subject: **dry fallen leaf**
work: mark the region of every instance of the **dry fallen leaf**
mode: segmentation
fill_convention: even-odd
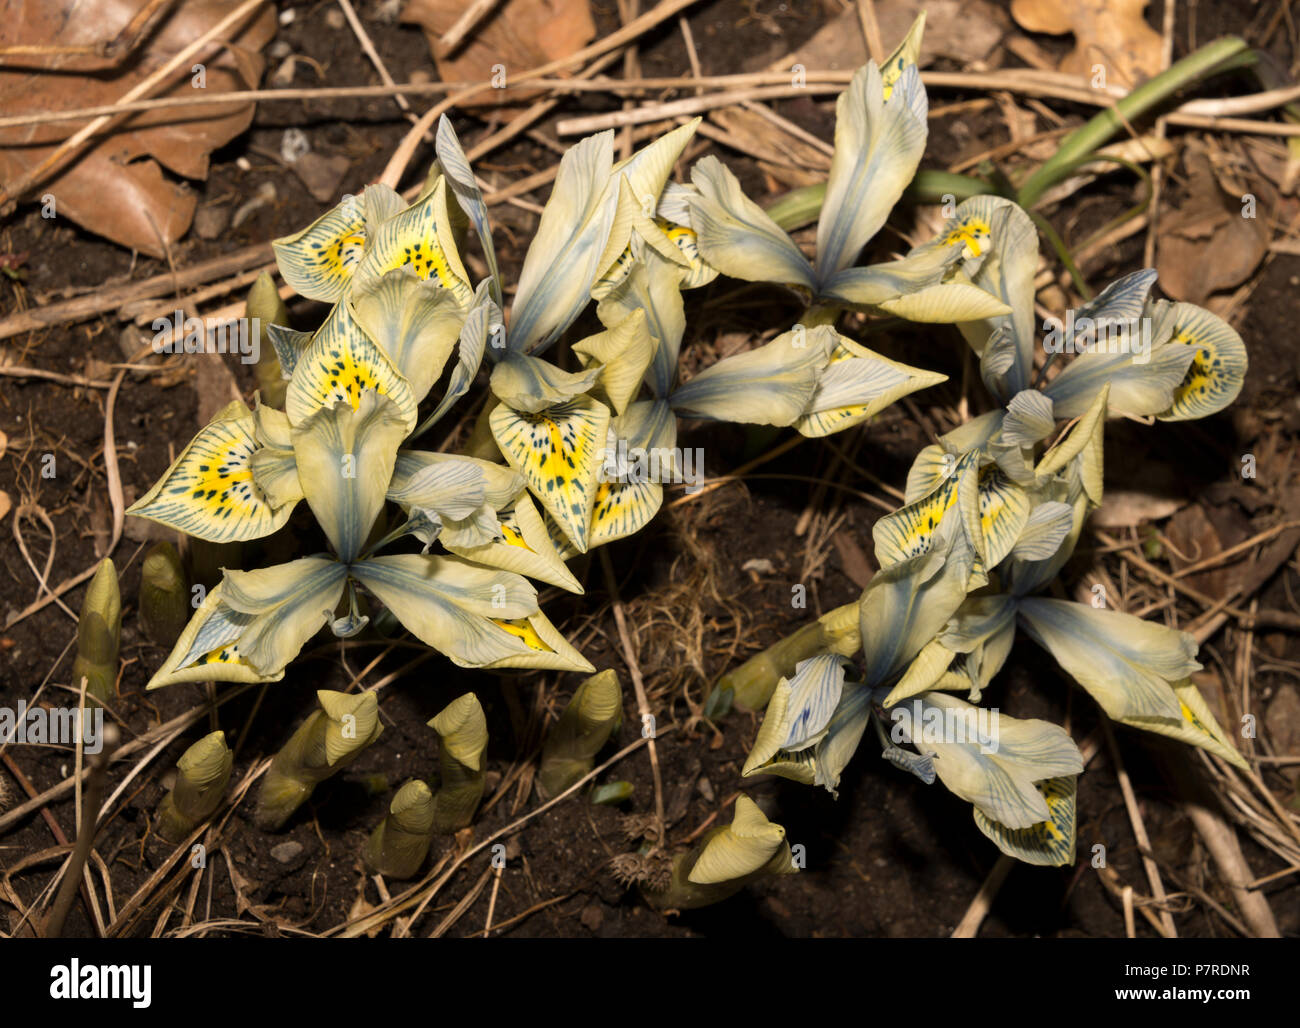
[[[923,67],[939,56],[965,64],[986,60],[1009,27],[1005,12],[986,0],[877,0],[874,6],[884,47],[888,52],[904,38],[913,21],[923,10],[927,15],[919,62]],[[788,71],[794,63],[818,70],[852,70],[864,63],[868,56],[856,7],[850,3],[839,15],[829,20],[805,43],[792,52],[767,65],[770,71]]]
[[[1104,84],[1131,88],[1161,71],[1163,38],[1145,22],[1143,15],[1148,0],[1013,0],[1011,11],[1013,18],[1027,31],[1054,34],[1074,33],[1076,42],[1075,49],[1062,60],[1059,71],[1094,78],[1095,70],[1099,65],[1105,77]]]
[[[1109,489],[1104,493],[1103,504],[1090,516],[1090,524],[1102,528],[1124,528],[1135,527],[1144,522],[1160,520],[1169,516],[1186,504],[1187,500],[1171,497],[1159,496],[1133,490]]]
[[[242,398],[235,377],[227,363],[231,356],[212,353],[201,353],[198,360],[195,387],[198,398],[198,425],[206,425],[227,405]]]
[[[181,4],[163,4],[158,22],[133,39],[125,30],[146,6],[146,0],[6,0],[0,22],[0,47],[33,47],[29,62],[17,68],[12,54],[0,71],[0,108],[7,114],[40,113],[113,103],[236,8],[238,0],[189,0]],[[210,153],[245,131],[255,111],[252,104],[223,104],[138,114],[37,187],[35,196],[55,198],[52,211],[120,244],[159,258],[188,229],[196,202],[195,195],[162,172],[164,168],[183,178],[206,179]],[[256,88],[263,68],[260,48],[275,34],[276,12],[269,4],[258,11],[226,43],[216,42],[195,55],[159,96],[193,97],[200,88],[216,93]],[[12,182],[39,165],[62,141],[84,126],[85,122],[51,120],[0,130],[0,180]]]
[[[1218,555],[1224,548],[1217,530],[1200,504],[1193,503],[1177,512],[1165,529],[1170,563],[1175,571]],[[1185,580],[1188,585],[1214,599],[1218,599],[1226,595],[1235,576],[1231,567],[1222,567],[1188,575]]]
[[[8,493],[4,490],[0,490],[0,520],[3,520],[10,510],[12,506],[12,502]]]
[[[832,537],[832,541],[837,549],[844,574],[859,588],[865,588],[873,576],[874,568],[871,561],[849,532],[841,530]]]
[[[753,110],[739,107],[730,107],[711,112],[710,119],[726,132],[748,154],[757,160],[762,170],[788,189],[824,182],[830,166],[830,158],[816,147],[777,128],[765,117]]]
[[[568,56],[583,47],[595,37],[596,31],[588,0],[503,0],[452,54],[443,57],[438,40],[455,24],[470,5],[471,0],[410,0],[399,20],[420,26],[424,31],[442,81],[478,82],[492,79],[499,73],[508,77]],[[536,93],[504,90],[483,95],[471,105],[495,105],[525,101]]]
[[[1176,212],[1161,219],[1156,265],[1162,290],[1171,298],[1202,304],[1210,294],[1238,286],[1254,272],[1267,252],[1268,232],[1259,218],[1243,216],[1243,206],[1238,198],[1224,194],[1206,154],[1193,151],[1186,157],[1188,197]]]

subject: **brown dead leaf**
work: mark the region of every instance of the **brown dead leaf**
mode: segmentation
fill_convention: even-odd
[[[849,532],[841,530],[831,538],[838,552],[842,571],[858,588],[866,588],[875,571],[871,561]]]
[[[874,7],[885,49],[890,50],[902,40],[916,17],[924,10],[928,15],[918,64],[925,66],[940,56],[964,64],[987,60],[1010,26],[1004,11],[986,0],[876,0]],[[839,15],[829,20],[803,46],[767,65],[770,71],[788,71],[794,63],[816,70],[854,70],[865,62],[868,55],[855,5],[849,4]]]
[[[198,422],[200,426],[207,425],[218,412],[233,401],[242,399],[236,380],[227,363],[228,357],[217,353],[199,353],[195,388],[198,398]]]
[[[1104,71],[1106,84],[1131,88],[1161,71],[1163,44],[1161,35],[1147,25],[1143,15],[1148,0],[1013,0],[1011,12],[1016,22],[1029,31],[1056,35],[1073,32],[1076,42],[1075,49],[1062,60],[1059,71],[1093,78],[1097,65]]]
[[[1293,684],[1287,683],[1280,686],[1268,705],[1265,716],[1265,725],[1269,740],[1278,756],[1300,757],[1300,693]],[[1300,765],[1282,765],[1278,770],[1286,777],[1293,782],[1300,778]]]
[[[1218,555],[1224,548],[1218,532],[1201,505],[1194,503],[1177,512],[1165,529],[1165,535],[1169,543],[1168,552],[1171,565],[1176,571]],[[1231,587],[1232,569],[1224,567],[1191,574],[1185,580],[1188,585],[1214,599],[1222,598]]]
[[[794,188],[824,182],[830,166],[830,158],[816,147],[779,129],[769,120],[753,110],[737,107],[718,109],[710,114],[710,120],[726,131],[743,151],[758,160],[761,169],[787,188]]]
[[[207,178],[209,154],[246,130],[255,111],[252,104],[215,104],[177,112],[162,110],[137,114],[39,187],[39,196],[54,196],[54,212],[120,244],[159,258],[188,229],[197,200],[185,187],[164,175],[163,169],[190,180]],[[174,6],[107,69],[88,74],[49,71],[65,62],[62,52],[70,48],[113,54],[113,45],[146,7],[145,0],[7,0],[0,24],[0,47],[36,47],[31,67],[0,67],[0,108],[8,114],[65,110],[112,103],[232,11],[238,0],[191,0]],[[264,65],[259,49],[275,34],[276,11],[268,5],[249,19],[227,43],[216,42],[198,53],[159,96],[193,97],[199,87],[216,93],[256,88]],[[84,122],[50,121],[0,130],[0,180],[14,181],[39,164]],[[203,65],[203,86],[197,86],[193,65]]]
[[[12,507],[12,502],[8,493],[4,490],[0,490],[0,520],[3,520]]]
[[[1189,149],[1185,160],[1187,171],[1187,197],[1178,210],[1161,221],[1156,264],[1162,290],[1174,299],[1202,304],[1211,293],[1233,288],[1244,282],[1259,265],[1267,251],[1269,240],[1267,230],[1258,217],[1245,217],[1240,199],[1223,192],[1209,157],[1201,150]]]
[[[588,0],[503,0],[450,57],[440,56],[439,40],[451,28],[470,5],[471,0],[410,0],[399,19],[423,28],[442,81],[478,82],[492,78],[499,64],[507,77],[568,56],[583,47],[595,37],[596,31]],[[468,106],[517,104],[537,95],[533,92],[499,90],[483,96]]]
[[[1136,490],[1109,489],[1104,494],[1103,503],[1090,517],[1090,524],[1103,528],[1126,528],[1135,527],[1144,522],[1160,520],[1168,517],[1186,504],[1187,500],[1174,497],[1160,496]]]

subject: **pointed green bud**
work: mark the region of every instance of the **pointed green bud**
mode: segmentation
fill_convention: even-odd
[[[733,704],[744,709],[759,710],[765,708],[780,679],[793,677],[797,663],[827,651],[850,657],[862,647],[859,619],[858,602],[854,601],[828,612],[815,621],[802,627],[722,677],[717,684],[717,691],[733,690]]]
[[[594,758],[620,724],[622,715],[622,696],[618,678],[615,670],[607,669],[585,679],[578,687],[566,708],[550,732],[544,745],[538,779],[539,791],[544,799],[559,795],[592,770]]]
[[[484,787],[484,755],[488,740],[487,721],[479,701],[473,693],[467,693],[452,702],[428,723],[441,738],[440,757],[441,781],[435,800],[434,831],[441,834],[449,834],[469,826],[481,800]]]
[[[709,905],[730,897],[750,882],[769,875],[791,873],[796,870],[784,828],[769,821],[755,803],[745,795],[737,797],[732,825],[712,829],[692,848],[675,859],[670,883],[662,890],[642,889],[651,905],[663,910],[685,910]]]
[[[151,547],[144,558],[139,593],[139,610],[142,630],[151,641],[162,647],[171,647],[182,632],[192,613],[189,584],[176,549],[170,542],[162,541]]]
[[[289,322],[288,310],[270,274],[264,271],[255,281],[249,291],[246,306],[246,316],[256,329],[259,349],[255,371],[262,400],[273,407],[283,409],[285,401],[287,386],[275,348],[268,334],[268,326],[275,324],[287,326]]]
[[[157,827],[157,833],[166,840],[174,842],[181,840],[215,812],[221,801],[231,777],[233,754],[225,740],[224,732],[217,730],[190,746],[178,761],[176,782],[160,805]]]
[[[302,803],[309,798],[316,785],[348,766],[382,734],[383,726],[379,723],[377,694],[370,692],[351,694],[322,690],[317,695],[321,708],[309,715],[286,744],[275,756],[263,780],[254,821],[262,830],[273,831],[282,827]]]
[[[101,562],[86,592],[78,625],[77,654],[73,666],[71,683],[74,689],[80,689],[82,678],[86,679],[87,698],[98,704],[106,703],[113,692],[117,676],[121,621],[121,604],[117,573],[112,561],[106,557]]]
[[[411,780],[404,785],[393,798],[388,816],[379,824],[370,836],[366,850],[366,862],[371,869],[390,878],[403,879],[412,877],[417,874],[427,855],[432,839],[435,810],[434,796],[427,784],[418,780]]]

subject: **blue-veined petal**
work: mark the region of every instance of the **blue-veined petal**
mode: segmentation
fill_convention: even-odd
[[[511,505],[525,487],[523,479],[517,472],[501,464],[463,455],[418,450],[402,449],[398,453],[388,491],[388,498],[404,505],[415,501],[439,510],[441,503],[430,491],[445,496],[445,488],[457,482],[469,482],[482,489],[481,499],[475,492],[473,507],[486,501],[496,510]]]
[[[1178,701],[1171,686],[1202,667],[1195,659],[1197,644],[1191,635],[1114,610],[1094,608],[1078,603],[1025,596],[1020,602],[1018,612],[1021,626],[1116,720],[1132,717],[1156,717],[1177,721],[1182,717]]]
[[[261,674],[270,675],[282,671],[298,654],[302,647],[322,626],[334,620],[336,607],[343,594],[347,567],[329,558],[310,557],[250,572],[227,570],[223,582],[222,598],[230,608],[253,617],[238,638],[238,656]]]
[[[860,683],[845,681],[840,701],[827,727],[826,734],[816,747],[814,759],[815,767],[814,784],[822,786],[835,795],[844,769],[855,753],[871,716],[871,690]]]
[[[282,375],[288,380],[292,375],[300,358],[309,348],[313,334],[309,332],[298,331],[286,326],[271,324],[266,327],[267,338],[271,341],[281,368]]]
[[[283,670],[267,677],[260,674],[238,653],[237,640],[254,616],[233,610],[222,600],[222,583],[218,583],[206,596],[191,618],[166,660],[150,680],[146,688],[150,690],[187,681],[217,681],[260,682],[279,681],[283,676]]]
[[[337,302],[343,295],[361,259],[366,240],[365,206],[360,198],[348,195],[342,202],[300,232],[272,241],[278,266],[285,281],[299,294],[312,299],[329,303]]]
[[[885,99],[889,99],[893,89],[907,67],[918,64],[927,13],[923,10],[918,14],[905,37],[895,50],[881,63],[880,68]]]
[[[798,327],[755,349],[723,359],[705,369],[674,392],[669,400],[673,408],[681,416],[780,426],[793,424],[806,410],[815,393],[818,380],[838,342],[837,334],[828,326],[819,326],[809,330]]]
[[[1070,505],[1061,501],[1046,501],[1034,506],[1011,552],[1015,559],[1023,561],[1037,561],[1050,559],[1058,550],[1072,529],[1074,520],[1074,511]]]
[[[579,594],[584,592],[582,586],[566,566],[550,537],[545,522],[528,495],[524,493],[515,500],[513,508],[499,515],[499,537],[484,545],[460,547],[449,544],[444,537],[443,542],[452,552],[471,562],[512,572]]]
[[[1015,719],[937,691],[914,698],[889,712],[906,741],[935,756],[934,767],[939,778],[951,792],[974,805],[988,817],[1010,829],[1024,829],[1050,819],[1051,812],[1041,794],[1033,787],[1036,781],[1082,771],[1082,761],[1077,748],[1064,729],[1045,721]]]
[[[932,539],[945,515],[958,501],[960,484],[964,478],[972,478],[971,485],[977,485],[979,455],[977,451],[971,451],[952,462],[950,473],[943,477],[931,493],[879,519],[872,528],[877,562],[883,568],[920,555],[928,550]],[[978,518],[978,490],[972,489],[968,498],[969,505],[963,514],[973,532]]]
[[[980,469],[979,482],[979,507],[980,525],[986,548],[984,559],[988,568],[996,567],[1012,551],[1030,518],[1033,503],[1025,489],[1010,480],[996,464],[989,464]]]
[[[839,336],[837,346],[819,377],[811,400],[803,415],[795,422],[796,430],[808,437],[822,437],[857,425],[878,413],[902,397],[918,390],[946,381],[947,376],[914,368],[885,358],[843,336]]]
[[[483,667],[495,669],[534,669],[593,673],[596,669],[563,636],[542,612],[538,611],[526,618],[510,620],[496,619],[494,624],[525,644],[526,651],[497,659]]]
[[[613,150],[612,130],[583,139],[563,155],[553,189],[520,270],[507,338],[510,351],[527,352],[544,348],[569,327],[589,301],[592,286],[603,270],[600,263],[613,225],[617,195],[609,192]]]
[[[474,294],[456,248],[447,203],[447,187],[445,178],[439,175],[428,190],[411,206],[389,218],[371,231],[361,260],[354,273],[357,281],[382,278],[387,272],[410,265],[420,279],[431,280],[451,292],[462,307],[468,308]]]
[[[535,588],[518,575],[476,567],[457,558],[408,554],[369,557],[353,564],[350,573],[390,609],[402,625],[427,644],[448,656],[457,666],[483,667],[503,659],[527,656],[531,651],[525,642],[496,624],[493,619],[521,619],[537,612]]]
[[[496,350],[504,351],[505,331],[501,309],[488,297],[486,284],[480,284],[474,303],[465,319],[460,332],[456,363],[453,367],[446,390],[435,409],[422,423],[418,431],[423,432],[439,421],[459,398],[469,390],[482,363],[489,340],[494,341]]]
[[[1218,756],[1242,770],[1247,770],[1249,765],[1218,723],[1201,693],[1190,679],[1171,684],[1179,703],[1181,717],[1176,720],[1167,718],[1134,716],[1121,719],[1127,725],[1176,739],[1187,744],[1199,747]]]
[[[881,686],[899,671],[933,639],[965,600],[978,554],[959,511],[954,506],[924,553],[878,570],[862,593],[858,606],[867,686]]]
[[[589,547],[593,548],[635,533],[652,519],[663,502],[663,483],[684,481],[689,473],[693,478],[702,474],[701,467],[680,468],[676,453],[676,420],[667,404],[656,400],[632,403],[624,414],[612,420],[607,435],[607,445],[596,488],[591,517]]]
[[[435,143],[439,162],[446,176],[449,187],[474,228],[488,267],[493,299],[498,304],[502,303],[502,291],[494,244],[487,216],[487,207],[467,157],[448,117],[444,113],[439,120]]]
[[[697,117],[653,140],[626,160],[614,166],[611,173],[613,180],[619,184],[619,208],[602,256],[601,271],[606,270],[625,249],[633,231],[648,245],[666,259],[684,266],[687,262],[677,247],[661,230],[655,218],[661,195],[674,167],[702,120]]]
[[[1241,338],[1226,322],[1202,308],[1186,303],[1167,304],[1155,304],[1155,316],[1158,320],[1169,319],[1172,323],[1172,345],[1180,344],[1194,349],[1195,355],[1182,382],[1175,390],[1173,404],[1158,416],[1168,421],[1197,419],[1216,413],[1233,401],[1241,390],[1248,364],[1246,349]]]
[[[790,237],[759,206],[746,196],[734,174],[716,158],[709,156],[701,159],[692,167],[692,181],[698,192],[691,198],[691,220],[699,252],[710,266],[729,276],[749,281],[772,282],[799,287],[811,294],[814,289],[814,273],[810,264]]]
[[[873,61],[856,72],[847,90],[837,100],[834,154],[818,228],[816,276],[819,286],[855,261],[864,246],[882,226],[915,172],[927,139],[927,98],[915,64],[903,69],[886,102],[881,74]]]
[[[1034,278],[1039,260],[1037,231],[1028,215],[1013,202],[1000,197],[978,196],[959,204],[955,218],[973,218],[988,226],[993,247],[972,277],[972,283],[995,296],[1011,309],[1011,313],[960,324],[959,328],[981,360],[982,377],[992,393],[1004,402],[1031,384],[1035,341]]]
[[[1026,863],[1041,866],[1068,866],[1074,864],[1076,837],[1076,805],[1077,775],[1068,775],[1035,782],[1034,787],[1044,800],[1050,815],[1049,819],[1026,828],[1013,830],[991,819],[978,807],[973,808],[974,819],[979,830],[1005,854]]]
[[[835,654],[822,654],[799,663],[790,682],[790,696],[786,719],[786,734],[780,749],[794,752],[816,744],[824,737],[831,718],[839,703],[844,684],[847,659]]]

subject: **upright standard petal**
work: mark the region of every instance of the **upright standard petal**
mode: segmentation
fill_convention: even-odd
[[[696,233],[699,252],[711,266],[732,277],[754,282],[773,282],[799,288],[811,295],[815,288],[815,276],[811,265],[790,237],[759,206],[746,196],[734,174],[715,157],[704,157],[692,167],[692,180],[698,192],[690,200],[692,225]]]
[[[872,61],[856,72],[848,88],[837,101],[834,152],[818,228],[816,274],[819,287],[856,260],[864,245],[877,233],[914,175],[927,139],[927,98],[914,63],[903,70],[886,101],[881,73]]]
[[[373,342],[377,344],[409,384],[416,404],[423,399],[438,379],[455,345],[465,319],[465,312],[452,292],[420,279],[407,264],[378,278],[360,281],[354,287],[348,301],[353,319]]]
[[[600,265],[613,223],[617,196],[609,191],[613,136],[612,130],[586,138],[565,152],[552,190],[520,272],[507,338],[509,350],[524,353],[545,348],[569,327],[589,301],[592,286],[602,270]]]
[[[355,410],[342,400],[319,410],[293,429],[294,450],[305,498],[342,562],[355,560],[382,506],[392,477],[397,451],[409,428],[390,399],[370,390],[364,392]]]

